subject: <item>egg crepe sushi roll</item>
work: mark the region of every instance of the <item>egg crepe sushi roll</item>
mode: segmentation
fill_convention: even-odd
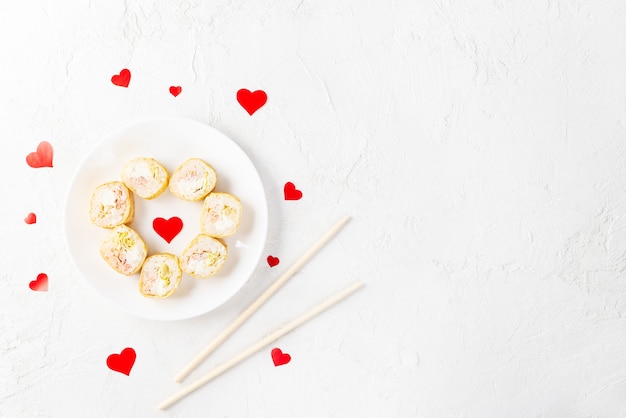
[[[173,173],[170,180],[169,187],[171,193],[180,198],[189,201],[199,201],[214,189],[217,181],[217,175],[214,169],[209,164],[202,160],[197,158],[191,158],[182,163]]]
[[[204,279],[212,276],[220,270],[226,261],[227,255],[227,246],[215,238],[200,233],[186,248],[183,252],[181,258],[181,266],[183,271],[195,278]]]
[[[183,273],[178,258],[174,255],[167,253],[153,255],[147,258],[143,264],[139,282],[139,289],[141,294],[146,297],[159,298],[166,298],[175,292],[180,284]]]
[[[121,173],[121,178],[123,182],[127,187],[141,198],[149,200],[158,197],[167,187],[169,178],[169,174],[166,168],[154,159],[141,157],[130,160],[123,165]]]
[[[226,237],[234,233],[239,227],[241,221],[242,211],[242,206],[238,198],[228,193],[220,192],[213,192],[205,198],[201,214],[201,221],[200,223],[202,232],[210,236],[219,238]]]
[[[134,200],[132,192],[121,182],[117,181],[113,181],[100,185],[94,189],[91,195],[89,213],[91,222],[98,227],[107,228],[112,228],[122,224],[131,223],[134,217]]]
[[[102,243],[100,249],[100,253],[103,259],[116,271],[124,275],[130,276],[139,271],[147,255],[147,246],[143,240],[136,231],[125,225],[119,225],[111,230]]]

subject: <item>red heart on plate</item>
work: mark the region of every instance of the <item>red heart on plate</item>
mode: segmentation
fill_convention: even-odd
[[[35,224],[36,222],[36,214],[34,213],[29,213],[24,219],[25,223],[28,224]]]
[[[178,86],[170,86],[169,89],[170,94],[171,94],[175,97],[177,97],[182,91],[182,87]]]
[[[127,347],[122,350],[120,354],[112,354],[107,357],[106,363],[109,369],[122,373],[129,376],[131,370],[133,366],[136,359],[136,353],[133,348]]]
[[[36,152],[29,153],[26,158],[26,161],[29,166],[33,168],[53,167],[53,149],[50,143],[43,141],[38,145]]]
[[[277,348],[273,348],[271,352],[271,355],[274,365],[277,366],[283,365],[289,363],[291,359],[290,355],[286,353],[283,353],[281,349]]]
[[[253,92],[246,89],[240,89],[237,93],[237,100],[244,109],[251,115],[257,111],[261,107],[266,103],[267,99],[266,93],[262,90],[257,90]]]
[[[296,189],[295,185],[291,182],[287,182],[284,186],[284,196],[285,200],[297,200],[301,199],[303,195],[301,191],[297,189]]]
[[[159,217],[154,219],[153,224],[153,228],[158,235],[159,235],[169,243],[179,234],[183,227],[183,221],[178,217],[173,217],[167,220]]]
[[[118,75],[116,75],[112,76],[111,81],[114,85],[122,87],[128,87],[131,78],[131,74],[129,70],[127,69],[122,69]]]
[[[279,258],[269,255],[267,258],[267,262],[270,267],[273,267],[279,264],[280,261]]]
[[[48,276],[44,273],[40,273],[36,278],[36,280],[30,282],[29,284],[29,288],[34,291],[48,291]]]

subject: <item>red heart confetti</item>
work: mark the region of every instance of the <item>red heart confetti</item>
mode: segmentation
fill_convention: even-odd
[[[36,280],[30,282],[29,284],[29,288],[34,291],[48,291],[48,277],[45,273],[41,273],[37,275]]]
[[[274,365],[277,366],[283,365],[289,363],[291,359],[290,355],[286,353],[283,353],[281,349],[279,348],[275,348],[271,350],[271,355]]]
[[[182,91],[182,87],[178,86],[170,86],[169,89],[170,94],[171,94],[175,97],[177,97]]]
[[[53,149],[50,143],[43,141],[38,145],[36,152],[29,153],[26,158],[26,161],[29,166],[33,168],[53,167]]]
[[[267,262],[270,267],[273,267],[279,264],[280,261],[279,258],[269,255],[267,258]]]
[[[24,222],[27,224],[35,224],[36,222],[36,214],[34,213],[30,213],[24,218]]]
[[[122,373],[129,376],[131,370],[135,362],[136,358],[136,353],[133,348],[127,347],[122,350],[120,354],[112,354],[107,357],[106,363],[109,369],[118,372]]]
[[[253,114],[267,102],[267,96],[265,92],[261,90],[257,90],[253,92],[246,89],[240,89],[237,93],[237,100],[244,109],[251,115]]]
[[[131,78],[131,74],[129,70],[127,69],[122,69],[118,75],[116,75],[112,76],[111,81],[114,85],[122,87],[128,87]]]
[[[167,220],[159,217],[154,219],[153,224],[153,228],[155,232],[169,243],[179,234],[183,227],[183,221],[178,217],[173,217]]]
[[[301,199],[303,195],[301,191],[297,189],[296,189],[295,185],[291,182],[287,182],[284,186],[284,199],[287,200],[297,200]]]

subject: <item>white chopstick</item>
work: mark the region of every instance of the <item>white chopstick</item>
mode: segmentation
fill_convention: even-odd
[[[259,297],[249,306],[201,352],[184,368],[175,377],[175,382],[180,382],[187,376],[209,355],[221,344],[239,327],[264,303],[281,287],[332,238],[336,235],[343,226],[350,220],[350,216],[346,216],[338,222],[325,234],[286,271]]]
[[[166,409],[200,387],[209,382],[221,374],[244,360],[253,354],[304,323],[347,297],[363,286],[363,282],[356,282],[323,302],[290,322],[248,348],[228,361],[222,364],[204,376],[165,400],[156,407],[161,410]]]

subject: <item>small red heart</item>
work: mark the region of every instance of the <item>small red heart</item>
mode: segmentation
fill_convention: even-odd
[[[269,255],[267,258],[267,262],[270,267],[273,267],[279,264],[280,261],[279,258]]]
[[[29,213],[25,218],[24,220],[26,224],[35,224],[36,222],[36,214],[34,213]]]
[[[265,104],[267,100],[267,96],[265,92],[261,90],[257,90],[253,92],[246,89],[240,89],[237,93],[237,100],[244,109],[251,115],[257,111],[261,107]]]
[[[277,348],[273,348],[271,352],[271,355],[274,365],[277,366],[283,365],[289,363],[291,359],[290,355],[286,353],[283,353],[281,349]]]
[[[26,158],[26,161],[29,166],[33,168],[53,167],[53,149],[50,143],[43,141],[38,145],[36,152],[29,153]]]
[[[173,217],[167,220],[159,217],[154,219],[153,224],[153,228],[158,235],[159,235],[169,243],[179,234],[183,227],[183,221],[178,217]]]
[[[122,87],[128,87],[131,78],[131,74],[129,70],[127,69],[122,69],[118,75],[116,75],[112,76],[111,81],[113,84]]]
[[[106,363],[109,369],[122,373],[129,376],[131,370],[133,366],[136,359],[136,353],[133,348],[127,347],[122,350],[120,354],[112,354],[107,357]]]
[[[177,97],[182,91],[182,87],[178,86],[170,86],[169,88],[169,92],[175,97]]]
[[[284,186],[284,199],[287,200],[297,200],[301,199],[303,195],[301,191],[297,189],[296,189],[295,185],[291,182],[287,182]]]
[[[48,291],[48,277],[45,273],[41,273],[37,276],[36,280],[30,282],[29,284],[29,288],[34,291]]]

